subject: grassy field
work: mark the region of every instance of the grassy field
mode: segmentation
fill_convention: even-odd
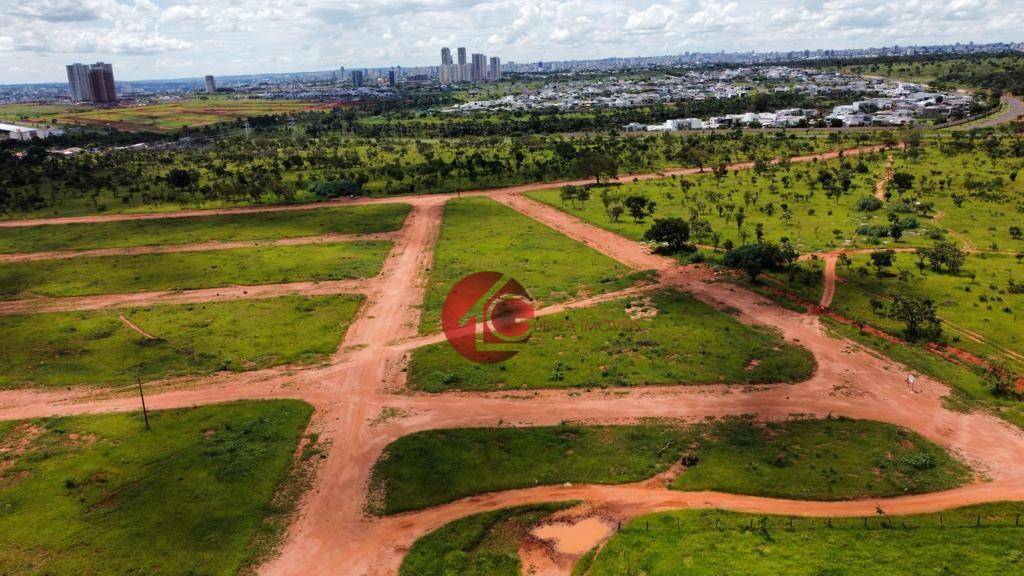
[[[114,311],[77,312],[16,316],[0,316],[0,342],[5,360],[0,367],[0,389],[34,386],[106,385],[132,383],[136,376],[149,380],[221,370],[243,371],[283,364],[308,364],[326,358],[335,351],[362,300],[360,296],[341,295],[320,297],[286,296],[280,298],[155,307]],[[134,331],[119,318],[120,314],[154,338],[150,339]],[[289,337],[301,333],[303,338]]]
[[[487,198],[468,198],[447,201],[440,239],[437,245],[420,327],[427,332],[440,330],[440,311],[449,289],[459,280],[473,272],[496,271],[518,280],[539,304],[549,304],[583,296],[618,290],[632,285],[637,277],[630,269],[599,253],[513,210]]]
[[[73,108],[69,105],[49,104],[0,104],[0,120],[10,122],[47,122],[54,117],[60,114],[69,112]]]
[[[171,131],[186,127],[197,127],[235,119],[276,114],[287,114],[314,108],[316,103],[294,100],[231,99],[214,96],[174,102],[67,111],[56,115],[57,122],[64,124],[108,127],[130,131]]]
[[[937,514],[913,516],[834,519],[793,519],[774,516],[757,516],[718,511],[674,511],[638,517],[628,524],[602,548],[586,569],[579,565],[575,573],[596,576],[630,575],[665,576],[683,574],[699,576],[742,574],[752,576],[904,576],[928,574],[985,576],[1018,573],[1024,554],[1021,537],[1024,528],[1015,527],[1015,519],[1024,509],[1019,503],[971,507]]]
[[[234,575],[267,552],[264,539],[280,506],[271,500],[290,471],[293,453],[311,415],[311,406],[295,401],[233,403],[150,413],[151,431],[145,431],[140,413],[42,419],[9,423],[0,428],[0,444],[7,453],[0,466],[0,568],[8,574],[175,575],[187,574]]]
[[[190,218],[174,218],[18,228],[0,228],[0,253],[30,252],[199,243],[215,241],[220,242],[275,239],[332,234],[368,234],[398,230],[403,224],[410,206],[396,203],[307,210],[228,215],[215,215]]]
[[[54,297],[168,290],[178,290],[228,286],[367,278],[377,274],[391,246],[390,242],[368,241],[313,245],[247,248],[184,253],[94,257],[65,260],[48,260],[11,263],[0,265],[0,299],[16,299],[29,294]]]
[[[568,482],[579,483],[617,484],[641,480],[661,473],[685,453],[698,461],[674,481],[671,488],[682,490],[710,490],[788,498],[831,500],[891,496],[952,488],[970,479],[968,470],[939,447],[908,431],[884,423],[843,419],[797,420],[765,425],[738,417],[687,426],[671,422],[624,426],[592,426],[568,425],[549,427],[433,430],[405,436],[390,445],[375,467],[372,485],[379,498],[376,512],[390,514],[419,509],[486,492]]]
[[[423,391],[470,390],[626,386],[666,384],[747,383],[790,382],[809,378],[815,367],[814,359],[805,349],[782,341],[777,335],[764,328],[749,326],[688,296],[674,291],[664,291],[651,296],[618,300],[535,320],[532,336],[517,355],[500,364],[481,365],[461,358],[447,342],[415,350],[410,364],[408,386]]]
[[[713,234],[718,234],[718,247],[730,241],[737,245],[756,240],[759,226],[765,240],[778,241],[786,239],[801,252],[829,250],[839,247],[851,248],[873,245],[873,239],[857,232],[863,226],[888,225],[885,210],[870,212],[858,210],[857,202],[873,194],[877,182],[884,174],[885,164],[881,153],[862,157],[768,168],[765,173],[754,170],[733,172],[719,179],[710,174],[643,181],[616,186],[592,188],[590,199],[584,202],[562,202],[560,189],[531,192],[529,196],[608,230],[641,241],[644,233],[657,218],[679,217],[691,222],[695,217],[707,222],[708,233],[693,237],[691,241],[706,245],[715,245]],[[626,212],[615,221],[606,211],[603,198],[604,194],[620,201],[628,196],[641,195],[657,203],[654,215],[637,222]],[[834,173],[844,173],[850,177],[850,190],[838,198],[827,196],[817,177],[826,169]],[[921,238],[929,222],[921,220],[919,229],[906,231],[902,242],[912,244]],[[879,244],[889,244],[889,239],[881,238]]]
[[[939,315],[945,322],[946,341],[983,357],[996,358],[1019,367],[1024,367],[1024,331],[1020,329],[1024,316],[1024,295],[1011,293],[1010,281],[1024,281],[1024,265],[1011,256],[992,254],[973,254],[968,256],[962,272],[958,275],[935,272],[928,268],[922,273],[917,266],[917,258],[909,254],[897,254],[896,265],[880,278],[866,256],[855,256],[849,269],[840,266],[837,271],[840,277],[832,307],[835,311],[852,318],[860,318],[893,334],[901,334],[905,327],[901,322],[873,313],[870,303],[872,299],[885,300],[894,295],[911,295],[931,297],[936,303]]]
[[[521,540],[535,524],[547,516],[567,506],[566,504],[540,504],[506,509],[470,516],[450,523],[418,539],[406,555],[399,571],[399,576],[520,576],[521,564],[518,554]]]

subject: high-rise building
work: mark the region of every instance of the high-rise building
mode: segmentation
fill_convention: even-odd
[[[357,88],[364,86],[364,75],[363,71],[359,70],[353,70],[351,73],[351,78],[353,86]]]
[[[72,99],[78,102],[91,102],[98,103],[115,102],[117,97],[112,68],[111,64],[98,62],[92,65],[74,64],[66,66]]]
[[[205,75],[205,88],[207,94],[212,94],[216,92],[216,85],[214,76],[210,75]]]
[[[456,65],[449,63],[447,64],[441,64],[439,71],[439,80],[442,85],[446,85],[452,83],[454,80]]]
[[[453,63],[451,52],[448,47],[443,47],[441,50],[441,62],[442,66],[454,64]]]
[[[93,99],[90,81],[89,80],[89,66],[80,63],[77,63],[66,66],[67,73],[72,102],[91,102]]]
[[[457,49],[458,57],[458,64],[463,65],[467,64],[467,53],[465,47],[460,47]]]
[[[486,55],[479,53],[472,54],[471,80],[474,82],[480,82],[486,80],[487,76],[487,60]]]
[[[400,72],[398,68],[393,68],[388,71],[388,81],[389,85],[393,87],[398,85],[400,77]]]
[[[501,62],[499,57],[491,57],[489,63],[488,79],[491,81],[501,81]]]

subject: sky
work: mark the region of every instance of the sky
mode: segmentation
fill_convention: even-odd
[[[411,66],[438,64],[440,47],[466,46],[469,52],[481,52],[517,62],[658,55],[714,51],[764,51],[966,42],[1024,41],[1024,0],[754,0],[750,1],[678,0],[641,1],[625,0],[0,0],[0,84],[66,81],[65,63],[112,61],[117,80],[129,80],[275,72],[287,72],[398,65]]]

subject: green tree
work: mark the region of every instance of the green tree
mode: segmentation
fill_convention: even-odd
[[[696,248],[689,244],[690,230],[688,223],[680,217],[670,217],[672,218],[656,219],[654,223],[644,234],[644,240],[661,244],[663,252],[672,254],[692,251]]]

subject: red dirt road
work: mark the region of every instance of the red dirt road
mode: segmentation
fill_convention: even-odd
[[[147,405],[158,409],[250,398],[300,398],[316,406],[313,428],[330,448],[317,471],[314,487],[306,494],[279,556],[260,568],[267,575],[394,575],[409,545],[422,535],[462,516],[510,505],[566,499],[584,499],[626,519],[637,514],[667,509],[714,507],[741,511],[808,516],[874,516],[877,505],[890,514],[929,512],[982,502],[1024,499],[1024,480],[1019,471],[1024,458],[1024,433],[989,414],[953,412],[943,405],[950,389],[934,380],[920,378],[917,394],[906,389],[904,367],[848,342],[827,336],[815,316],[791,312],[747,290],[717,280],[706,267],[678,267],[674,261],[650,254],[645,246],[593,226],[549,206],[525,198],[514,189],[494,193],[495,199],[636,269],[657,269],[663,286],[686,291],[709,304],[735,312],[741,321],[775,327],[786,340],[805,346],[819,362],[815,375],[804,383],[770,386],[689,386],[590,391],[563,390],[481,393],[413,394],[404,388],[408,350],[440,339],[435,335],[416,336],[419,310],[439,228],[444,195],[415,198],[414,207],[380,275],[361,287],[368,299],[348,331],[333,362],[325,366],[221,375],[149,391]],[[568,420],[590,423],[627,423],[650,417],[697,419],[748,413],[765,420],[785,419],[797,414],[824,417],[831,414],[882,421],[912,429],[964,459],[977,473],[978,481],[960,489],[926,495],[844,502],[800,502],[708,492],[671,492],[655,485],[544,487],[487,494],[416,512],[382,518],[365,516],[366,488],[374,462],[389,443],[412,432],[439,428],[508,425],[549,425]],[[0,419],[137,409],[137,399],[128,393],[107,397],[74,390],[66,392],[0,391]],[[382,418],[386,407],[398,416]]]

